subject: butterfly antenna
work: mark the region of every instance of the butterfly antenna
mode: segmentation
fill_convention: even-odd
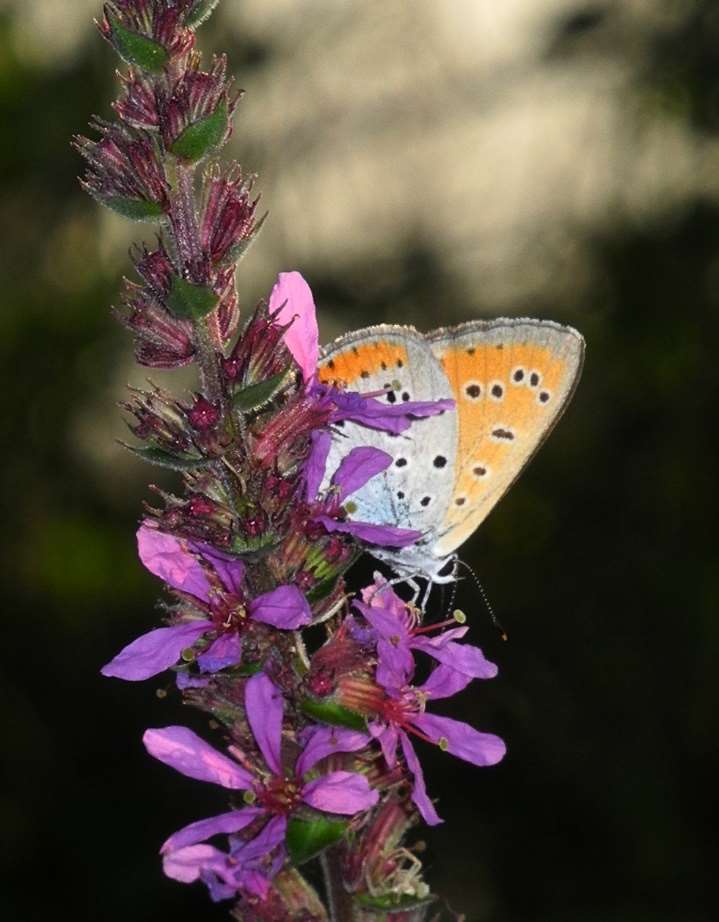
[[[493,625],[500,635],[503,641],[507,641],[508,637],[507,633],[498,619],[490,602],[487,594],[477,575],[470,565],[457,557],[457,563],[462,565],[469,571],[478,589],[482,599],[485,605]]]

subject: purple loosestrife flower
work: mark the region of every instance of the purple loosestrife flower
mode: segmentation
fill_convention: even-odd
[[[375,399],[376,395],[343,391],[318,381],[319,340],[315,306],[311,290],[299,272],[280,273],[271,294],[268,313],[283,331],[284,343],[301,372],[303,387],[257,434],[252,453],[266,466],[275,463],[286,447],[308,438],[314,439],[333,424],[348,421],[373,429],[398,434],[408,429],[414,419],[440,414],[455,406],[452,400],[409,402],[394,406]]]
[[[282,752],[283,699],[279,690],[268,677],[261,673],[248,680],[245,689],[245,708],[248,723],[263,760],[231,747],[242,765],[215,750],[187,728],[177,726],[147,730],[143,738],[148,753],[187,776],[244,792],[251,805],[190,824],[172,835],[161,847],[165,874],[186,884],[201,879],[208,885],[213,900],[226,899],[241,891],[265,899],[272,878],[283,865],[286,857],[284,842],[289,816],[308,807],[321,812],[349,816],[368,810],[378,802],[378,793],[372,790],[364,776],[355,772],[332,771],[309,780],[304,778],[321,760],[334,753],[358,751],[367,747],[371,738],[365,733],[321,727],[309,732],[304,746],[291,769],[286,770]],[[231,835],[228,853],[203,843],[217,834]],[[254,834],[249,839],[235,835],[251,826]]]
[[[240,662],[242,654],[242,635],[248,621],[256,621],[283,630],[295,630],[310,623],[311,611],[305,598],[296,586],[285,585],[249,600],[244,589],[245,565],[239,560],[210,548],[184,542],[143,524],[138,533],[139,556],[149,571],[163,579],[172,588],[192,597],[194,604],[204,612],[204,617],[153,630],[132,642],[102,669],[102,674],[133,681],[149,678],[177,663],[183,651],[206,634],[214,635],[209,647],[196,658],[200,669],[203,673],[213,673]]]
[[[427,794],[422,769],[409,735],[413,735],[432,743],[460,758],[478,766],[493,765],[502,759],[506,750],[504,742],[497,736],[478,732],[466,723],[426,712],[427,702],[453,696],[475,678],[493,678],[497,672],[496,666],[484,658],[479,648],[454,642],[466,632],[466,628],[450,629],[430,639],[424,635],[411,608],[398,597],[389,586],[380,580],[363,592],[364,601],[354,603],[376,631],[377,654],[376,681],[349,676],[339,680],[337,698],[342,704],[371,718],[368,730],[379,742],[388,766],[394,768],[398,744],[402,750],[407,766],[414,778],[412,798],[424,820],[431,826],[442,822]],[[438,660],[440,664],[420,687],[410,684],[414,674],[413,650],[420,650]],[[439,629],[445,625],[429,626]]]
[[[420,401],[394,405],[386,404],[369,395],[343,391],[325,384],[318,384],[316,376],[319,353],[319,339],[315,304],[311,290],[299,271],[279,273],[270,298],[270,311],[276,311],[277,319],[289,325],[284,335],[285,343],[300,369],[306,386],[317,399],[327,401],[334,406],[328,419],[330,423],[352,421],[370,428],[398,434],[409,428],[413,419],[437,415],[454,408],[454,400]]]
[[[469,630],[469,626],[457,626],[456,617],[440,623],[422,625],[419,609],[403,601],[380,574],[375,574],[375,584],[362,590],[362,601],[355,601],[354,606],[370,624],[376,633],[378,658],[377,679],[384,686],[400,689],[409,682],[414,672],[414,650],[423,652],[444,665],[445,669],[457,673],[455,691],[460,691],[475,678],[492,679],[497,675],[497,666],[485,658],[480,648],[469,644],[460,644],[455,641],[464,637]],[[440,630],[451,625],[448,630]]]

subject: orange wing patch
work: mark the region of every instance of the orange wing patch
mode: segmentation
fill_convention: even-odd
[[[459,437],[457,446],[454,493],[434,552],[440,556],[449,553],[457,547],[475,530],[518,475],[561,413],[578,370],[576,354],[565,354],[557,342],[510,342],[500,344],[493,342],[474,345],[438,344],[435,351],[449,380],[457,405]]]
[[[408,361],[407,350],[402,346],[386,341],[379,341],[350,346],[342,351],[334,352],[330,358],[324,361],[319,370],[319,380],[323,383],[340,382],[348,386],[354,385],[376,374],[387,373],[389,384],[399,369],[405,368]]]

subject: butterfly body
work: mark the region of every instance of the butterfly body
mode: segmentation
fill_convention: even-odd
[[[368,393],[379,392],[387,403],[454,399],[455,410],[415,421],[407,432],[396,436],[346,423],[335,431],[327,467],[328,477],[352,447],[369,444],[388,453],[394,459],[386,471],[370,480],[353,498],[357,519],[419,530],[423,536],[415,545],[397,550],[379,549],[372,552],[407,580],[419,575],[431,582],[450,582],[455,576],[443,573],[459,546],[473,533],[521,472],[561,416],[576,386],[583,360],[584,340],[577,331],[549,321],[513,319],[479,320],[423,335],[411,327],[381,325],[346,334],[326,349],[320,364],[319,380],[341,382],[351,389]]]

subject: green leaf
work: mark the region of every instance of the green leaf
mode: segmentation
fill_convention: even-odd
[[[368,893],[364,893],[355,896],[355,901],[364,908],[385,912],[406,912],[426,906],[434,902],[436,898],[433,894],[429,894],[425,897],[420,897],[413,895],[407,895],[399,896],[392,894],[373,896]]]
[[[198,0],[193,6],[186,19],[186,24],[191,28],[197,27],[207,20],[219,3],[219,0]]]
[[[348,825],[348,820],[332,820],[322,816],[310,820],[304,820],[293,817],[288,822],[286,837],[286,843],[288,851],[294,865],[299,865],[315,857],[327,848],[341,839]]]
[[[246,538],[234,538],[232,545],[232,550],[235,554],[251,556],[274,546],[278,543],[278,535],[271,531],[256,537]]]
[[[243,414],[259,408],[268,403],[281,388],[285,381],[289,368],[265,380],[244,388],[235,394],[232,399],[233,406]]]
[[[239,676],[251,676],[256,674],[262,670],[262,663],[258,662],[240,664],[239,666],[233,667],[232,672]]]
[[[137,221],[156,221],[162,219],[165,213],[163,207],[159,204],[154,202],[117,196],[113,197],[98,197],[98,200],[112,210],[127,218]]]
[[[205,317],[215,309],[219,302],[219,297],[208,287],[195,285],[177,276],[173,276],[167,300],[167,307],[175,316],[199,320]]]
[[[336,726],[362,731],[366,730],[365,718],[358,714],[330,700],[321,701],[305,698],[300,705],[301,710],[308,716],[321,722]]]
[[[111,27],[114,46],[123,59],[129,64],[138,66],[147,71],[156,73],[161,72],[169,59],[169,55],[166,49],[160,44],[151,39],[123,27],[115,17],[110,16],[109,20]]]
[[[335,574],[315,585],[307,594],[307,600],[312,605],[316,604],[330,596],[336,587],[341,574],[339,575]]]
[[[186,471],[195,470],[206,466],[211,463],[209,459],[203,458],[195,459],[178,457],[162,449],[153,447],[137,447],[121,442],[122,446],[146,462],[178,471]]]
[[[220,144],[226,136],[229,116],[226,98],[222,98],[214,113],[188,126],[180,135],[170,147],[171,153],[184,160],[191,162],[195,162],[203,158]]]

